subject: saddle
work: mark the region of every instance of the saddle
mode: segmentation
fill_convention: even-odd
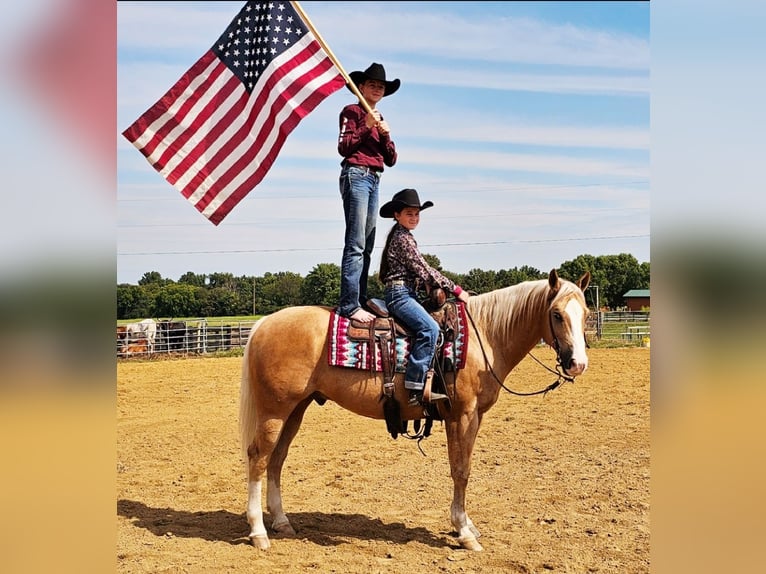
[[[379,345],[383,378],[383,393],[380,399],[384,401],[384,414],[388,431],[394,439],[400,434],[406,434],[406,421],[401,420],[399,403],[394,396],[394,377],[396,361],[396,335],[407,337],[414,335],[409,329],[395,320],[390,314],[384,300],[374,298],[367,300],[367,309],[376,316],[374,321],[365,323],[351,319],[347,329],[348,340],[369,342],[370,348]],[[445,342],[453,342],[457,336],[459,327],[456,303],[452,301],[448,302],[443,289],[435,288],[430,290],[428,297],[422,303],[440,327],[441,335],[438,341],[435,356],[439,356],[441,348]],[[428,404],[423,407],[426,420],[424,436],[428,436],[434,418],[443,420],[435,404]],[[430,392],[433,383],[437,383],[433,390],[447,393],[442,376],[436,375],[432,369],[427,377],[425,397]],[[441,365],[440,371],[453,370],[453,365]],[[420,428],[420,420],[414,422],[416,436]]]

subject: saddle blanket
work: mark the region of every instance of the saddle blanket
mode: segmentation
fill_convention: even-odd
[[[369,341],[350,340],[347,331],[350,320],[331,310],[328,332],[328,361],[331,366],[335,366],[371,370],[382,372],[382,367],[380,345],[376,343],[371,350]],[[456,337],[454,341],[444,343],[442,350],[443,357],[451,359],[456,371],[465,367],[468,340],[467,319],[464,306],[461,301],[456,304],[458,328]],[[395,341],[395,372],[404,372],[409,352],[410,338],[401,336],[397,333]]]

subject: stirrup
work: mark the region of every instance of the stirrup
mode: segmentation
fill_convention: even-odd
[[[422,400],[423,400],[423,403],[427,404],[449,399],[449,397],[445,394],[434,392],[424,392]]]
[[[407,404],[411,407],[424,406],[428,405],[428,404],[444,400],[448,400],[448,396],[444,394],[434,392],[426,393],[422,391],[410,391],[410,396]]]
[[[428,404],[443,400],[449,400],[448,396],[444,394],[432,391],[432,383],[434,375],[433,369],[429,369],[426,375],[426,379],[422,393],[422,400],[421,404]]]

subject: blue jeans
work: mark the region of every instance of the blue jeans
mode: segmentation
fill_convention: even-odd
[[[426,374],[430,367],[435,353],[435,348],[439,333],[439,326],[417,299],[415,294],[405,286],[394,286],[385,289],[385,302],[390,313],[398,320],[403,323],[415,334],[411,340],[408,360],[405,370],[405,388],[415,390],[423,390],[425,382]]]
[[[378,207],[379,175],[353,166],[343,167],[340,176],[339,183],[345,218],[345,233],[341,269],[340,302],[338,311],[342,316],[349,317],[365,303],[367,298],[367,287],[371,256],[374,247]]]

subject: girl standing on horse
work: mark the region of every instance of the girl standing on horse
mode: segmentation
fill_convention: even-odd
[[[371,254],[374,248],[380,179],[385,167],[394,167],[398,157],[388,124],[376,107],[381,99],[396,92],[400,86],[400,79],[387,81],[384,66],[374,62],[364,71],[351,72],[350,78],[358,87],[371,112],[365,111],[360,102],[346,105],[340,113],[340,132],[337,151],[344,157],[339,181],[345,220],[344,248],[342,258],[339,312],[342,316],[365,322],[374,321],[374,315],[364,308],[367,300],[367,285]]]
[[[434,357],[440,327],[418,300],[418,292],[439,287],[452,294],[465,303],[469,298],[469,294],[427,263],[420,252],[412,232],[418,225],[421,211],[433,206],[431,200],[421,204],[416,189],[405,189],[396,193],[391,200],[380,208],[380,216],[397,220],[389,233],[383,251],[379,276],[385,287],[385,302],[392,315],[414,332],[403,383],[410,393],[409,406],[423,405],[424,400],[423,393],[427,377],[432,375],[431,365]],[[432,392],[430,396],[425,398],[426,403],[448,399],[446,395]]]

